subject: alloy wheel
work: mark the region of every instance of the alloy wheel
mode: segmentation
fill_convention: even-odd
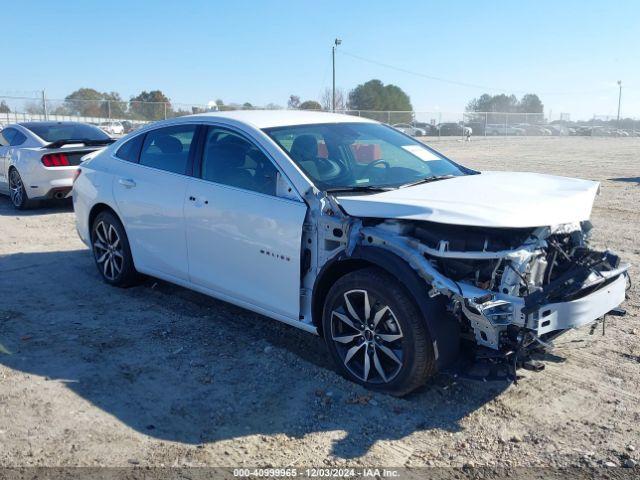
[[[331,337],[346,368],[355,376],[363,382],[381,384],[390,382],[398,375],[403,365],[403,334],[399,323],[392,309],[378,300],[366,290],[350,290],[343,294],[342,301],[331,313]]]
[[[111,224],[101,220],[95,227],[94,232],[94,241],[93,245],[95,258],[104,275],[108,280],[113,281],[121,274],[124,264],[124,257],[121,240],[115,227]]]
[[[17,170],[12,169],[10,175],[9,181],[10,191],[10,197],[12,202],[14,206],[18,207],[22,205],[24,201],[24,190],[23,183],[19,174]]]

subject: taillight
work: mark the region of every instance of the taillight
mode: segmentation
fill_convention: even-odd
[[[75,183],[75,182],[80,175],[82,171],[81,168],[78,168],[74,173],[73,179],[72,180],[72,184]]]
[[[58,153],[56,154],[50,154],[44,155],[41,159],[42,164],[46,167],[51,167],[70,166],[69,161],[67,157],[64,153]]]

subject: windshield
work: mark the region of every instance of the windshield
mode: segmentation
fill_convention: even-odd
[[[64,140],[107,140],[111,138],[103,131],[95,126],[79,123],[43,123],[27,122],[20,124],[31,131],[46,142],[54,142]]]
[[[363,190],[377,188],[394,188],[428,179],[465,175],[473,172],[450,161],[432,149],[390,127],[375,123],[332,123],[270,128],[263,130],[282,147],[296,164],[309,176],[317,187],[322,190]]]

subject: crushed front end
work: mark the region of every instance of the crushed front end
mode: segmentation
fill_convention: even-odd
[[[388,249],[406,260],[424,279],[430,287],[429,296],[445,295],[450,312],[460,321],[462,336],[484,349],[522,364],[532,350],[549,347],[551,339],[570,329],[594,322],[619,306],[625,299],[628,265],[621,263],[618,256],[609,251],[600,251],[589,247],[590,222],[533,228],[493,228],[447,225],[424,221],[367,219],[362,225],[358,224],[359,242]]]

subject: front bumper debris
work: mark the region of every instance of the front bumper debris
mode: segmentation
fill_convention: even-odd
[[[543,306],[531,314],[530,327],[540,336],[558,330],[566,330],[580,327],[595,321],[616,308],[625,300],[626,282],[625,274],[620,274],[616,279],[590,294],[575,300],[559,303],[551,303]]]

